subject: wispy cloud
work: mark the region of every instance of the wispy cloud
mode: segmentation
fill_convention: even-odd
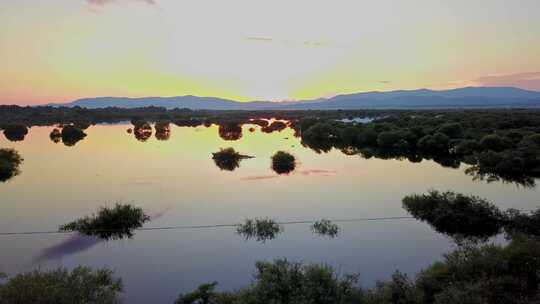
[[[271,37],[257,36],[249,36],[244,38],[245,41],[257,42],[266,43],[278,43],[291,46],[310,47],[314,48],[319,47],[328,47],[329,43],[318,41],[309,40],[299,41],[279,39],[275,39]]]
[[[482,86],[512,86],[530,90],[535,90],[540,91],[540,72],[530,72],[526,73],[521,73],[501,75],[490,75],[481,77],[474,80],[473,81],[474,84]]]
[[[103,6],[111,3],[118,2],[118,0],[84,0],[88,3],[92,5],[99,6]],[[125,0],[128,1],[135,1],[144,2],[148,4],[152,5],[156,4],[155,0]]]

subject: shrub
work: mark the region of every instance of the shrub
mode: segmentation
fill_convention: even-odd
[[[0,182],[4,182],[19,174],[20,172],[20,166],[24,159],[21,156],[16,150],[12,149],[0,149]]]
[[[282,227],[276,222],[272,220],[266,218],[264,219],[249,219],[245,220],[243,224],[238,225],[236,230],[237,234],[244,236],[246,240],[254,238],[258,241],[264,242],[276,238],[278,234],[282,232]]]
[[[113,272],[109,270],[105,269],[92,270],[91,268],[78,266],[71,271],[61,268],[55,270],[45,271],[38,270],[28,273],[20,274],[11,278],[4,284],[0,286],[0,304],[25,304],[29,303],[58,304],[87,303],[115,304],[120,302],[119,294],[122,290],[122,285],[121,280],[113,277]]]
[[[87,136],[81,129],[72,125],[67,125],[62,128],[61,136],[64,144],[64,145],[68,146],[72,146],[76,144],[79,141],[83,139]]]
[[[59,231],[76,231],[83,234],[91,236],[96,236],[105,240],[114,239],[131,238],[133,235],[133,230],[142,227],[144,223],[150,220],[149,216],[145,214],[141,208],[137,208],[130,205],[116,204],[114,208],[102,207],[97,214],[90,217],[85,217],[67,224],[61,226]]]
[[[315,233],[322,236],[328,236],[332,238],[336,237],[339,233],[339,228],[337,225],[326,219],[321,219],[323,220],[317,221],[311,226],[311,230]]]
[[[294,170],[296,166],[296,161],[294,156],[286,152],[282,151],[277,151],[272,157],[272,168],[276,173],[281,174],[288,174]]]
[[[483,239],[496,235],[500,232],[504,223],[504,219],[503,215],[498,208],[491,203],[485,200],[475,196],[467,196],[462,194],[451,192],[441,192],[433,190],[421,195],[416,194],[407,196],[403,199],[403,207],[415,218],[428,223],[437,231],[459,239],[459,238],[474,239],[474,238]]]
[[[232,171],[239,167],[239,164],[242,159],[246,159],[253,158],[253,156],[243,155],[236,151],[232,148],[225,148],[227,149],[222,149],[218,152],[212,153],[213,157],[212,157],[216,165],[222,170]]]
[[[3,132],[6,138],[11,141],[23,141],[25,137],[28,133],[28,129],[27,126],[20,124],[9,124],[11,125],[4,126],[4,128]]]

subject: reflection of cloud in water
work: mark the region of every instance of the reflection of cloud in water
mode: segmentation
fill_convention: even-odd
[[[242,178],[242,180],[252,181],[255,180],[263,180],[270,179],[278,177],[277,175],[261,175],[257,176],[247,176]]]
[[[335,175],[338,172],[335,170],[313,169],[309,169],[311,170],[298,170],[293,172],[292,174],[295,175],[297,174],[305,176],[321,176],[326,177]],[[279,175],[254,175],[252,176],[248,176],[241,178],[241,180],[250,181],[264,180],[271,179],[279,177]]]
[[[295,173],[307,176],[310,175],[329,176],[334,175],[338,172],[334,170],[315,169],[310,169],[312,170],[300,170],[295,172]]]
[[[64,257],[88,250],[92,247],[103,241],[103,240],[93,236],[88,236],[76,234],[63,241],[58,244],[54,245],[43,250],[41,254],[37,257],[37,261],[51,260],[60,259]]]
[[[38,262],[49,260],[57,260],[81,252],[88,250],[98,244],[102,242],[107,240],[98,238],[98,237],[79,234],[75,234],[55,245],[44,249],[41,253],[36,259],[37,263]],[[173,208],[168,207],[160,211],[154,213],[150,216],[151,220],[156,220],[162,217],[169,211]]]

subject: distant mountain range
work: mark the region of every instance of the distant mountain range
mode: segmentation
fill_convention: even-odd
[[[403,90],[384,92],[370,92],[340,95],[331,98],[285,102],[258,101],[242,102],[218,98],[192,96],[131,98],[123,97],[104,97],[80,99],[66,104],[54,104],[54,106],[60,106],[92,108],[120,107],[125,108],[131,108],[152,106],[163,107],[170,109],[179,108],[220,110],[246,110],[295,109],[303,110],[310,109],[408,109],[451,108],[514,107],[540,107],[540,92],[530,91],[512,87],[467,87],[455,89],[438,91],[425,89],[413,90]]]

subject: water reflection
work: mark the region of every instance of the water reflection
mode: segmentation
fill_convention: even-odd
[[[60,243],[44,249],[36,259],[37,262],[40,262],[48,260],[54,260],[59,259],[85,251],[104,241],[104,240],[100,238],[95,236],[90,236],[77,234],[71,236],[67,239],[61,242]]]
[[[227,122],[219,125],[218,133],[220,137],[224,140],[229,141],[234,141],[238,140],[243,137],[242,136],[242,126],[239,124],[235,122]]]
[[[5,137],[10,141],[14,142],[19,141],[23,141],[28,133],[28,128],[24,125],[17,124],[14,124],[5,126],[3,132]]]
[[[253,158],[253,156],[245,155],[239,153],[232,148],[225,148],[227,149],[222,149],[218,152],[212,153],[214,162],[221,170],[232,171],[239,167],[240,160]]]
[[[10,179],[20,174],[20,165],[24,160],[20,154],[16,150],[12,149],[0,149],[0,182],[5,182]]]
[[[138,141],[145,142],[152,136],[152,128],[149,123],[143,120],[136,120],[131,122],[134,126],[133,131],[135,137]]]
[[[321,236],[326,236],[330,238],[334,238],[338,236],[339,232],[339,226],[331,222],[331,221],[327,219],[323,219],[318,221],[317,221],[312,224],[311,229],[314,234]]]
[[[266,218],[261,219],[247,219],[241,224],[237,226],[236,233],[242,236],[247,240],[254,239],[259,242],[264,242],[275,239],[279,234],[283,232],[283,227],[273,220]]]
[[[87,217],[82,218],[61,226],[59,231],[69,231],[78,232],[84,235],[97,237],[104,240],[112,240],[128,238],[132,238],[134,234],[134,230],[143,226],[144,223],[150,221],[150,216],[146,215],[142,209],[130,205],[116,204],[114,208],[102,207],[97,214]]]
[[[170,137],[171,133],[170,126],[170,122],[166,121],[158,121],[155,125],[155,129],[156,133],[155,135],[156,139],[160,140],[161,141],[167,141]]]
[[[296,161],[295,157],[291,154],[284,151],[277,151],[272,157],[272,169],[278,174],[288,174],[295,170],[296,165]]]

